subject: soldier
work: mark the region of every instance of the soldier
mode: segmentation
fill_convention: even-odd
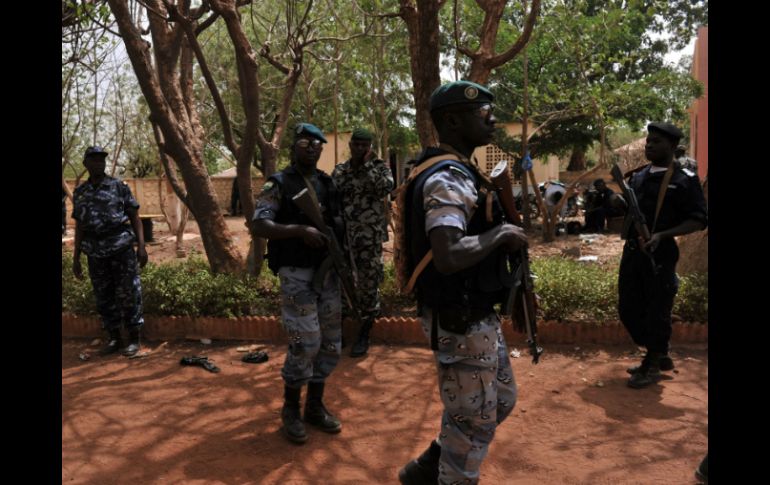
[[[89,173],[89,179],[74,190],[72,216],[76,221],[74,248],[73,274],[79,279],[83,279],[80,258],[81,249],[87,255],[90,278],[93,285],[97,308],[102,318],[102,326],[108,333],[108,344],[100,350],[103,355],[115,353],[122,347],[121,326],[125,324],[129,337],[129,344],[122,352],[126,357],[136,354],[140,348],[140,329],[144,323],[142,307],[141,283],[137,263],[143,268],[148,260],[141,223],[138,214],[139,206],[126,183],[105,174],[107,152],[98,146],[87,147],[83,163]],[[135,253],[133,246],[135,241],[138,245]]]
[[[683,133],[671,123],[655,122],[649,124],[644,156],[652,163],[630,176],[629,185],[636,195],[642,213],[649,227],[651,237],[649,241],[643,241],[627,214],[621,237],[626,240],[621,259],[618,284],[619,298],[618,309],[620,318],[635,343],[646,348],[647,352],[641,364],[627,369],[631,376],[627,384],[633,388],[644,388],[660,380],[660,371],[673,370],[674,364],[668,353],[671,334],[671,315],[679,281],[674,270],[680,254],[674,237],[705,229],[707,222],[707,207],[697,174],[674,163],[674,153]],[[616,198],[620,203],[625,204],[622,198]]]
[[[384,161],[376,157],[371,148],[372,136],[366,129],[358,128],[353,131],[349,146],[352,158],[334,168],[332,177],[340,193],[346,230],[347,249],[353,257],[357,275],[358,300],[362,308],[361,312],[362,322],[358,337],[351,350],[351,358],[366,355],[369,345],[369,334],[380,309],[379,286],[384,277],[382,254],[382,243],[387,240],[386,199],[394,185],[391,171]]]
[[[291,150],[291,166],[269,177],[257,199],[252,221],[255,234],[269,239],[267,259],[269,268],[280,277],[282,298],[282,321],[289,338],[288,352],[282,371],[285,401],[281,413],[283,434],[293,443],[305,443],[307,436],[300,412],[301,388],[308,383],[307,398],[304,413],[304,421],[328,433],[340,433],[341,422],[327,410],[322,401],[326,379],[337,365],[341,351],[341,296],[339,279],[333,270],[315,279],[319,266],[328,256],[326,236],[311,224],[311,220],[295,206],[291,198],[307,187],[312,187],[327,225],[337,229],[341,228],[338,195],[330,176],[315,168],[326,140],[321,131],[313,124],[301,123],[296,128]]]
[[[440,146],[425,149],[413,171],[422,170],[409,187],[406,198],[413,203],[407,209],[407,237],[411,242],[410,260],[416,264],[432,249],[433,258],[419,275],[416,285],[418,309],[424,331],[430,340],[437,364],[439,391],[444,408],[438,437],[423,454],[400,470],[398,479],[404,484],[442,483],[478,483],[481,464],[498,426],[511,412],[516,402],[517,390],[506,346],[494,306],[503,300],[505,288],[501,285],[499,264],[506,252],[520,250],[527,240],[522,228],[502,222],[502,210],[487,178],[470,158],[475,148],[490,143],[493,138],[496,120],[492,113],[494,95],[483,86],[467,81],[458,81],[439,86],[430,97],[431,117],[439,135]],[[487,197],[493,197],[492,203],[487,211]]]

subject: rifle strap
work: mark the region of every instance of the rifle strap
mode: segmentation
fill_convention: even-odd
[[[302,173],[298,171],[302,177],[305,184],[308,190],[308,192],[314,204],[320,209],[321,207],[318,200],[316,192],[312,184],[305,174]]]
[[[457,156],[450,154],[442,154],[428,159],[424,162],[416,167],[410,172],[409,176],[405,182],[401,187],[405,189],[420,173],[439,162],[446,160],[452,160],[461,161]],[[406,294],[411,294],[418,277],[431,261],[433,257],[433,252],[431,248],[425,255],[415,268],[404,290]],[[475,208],[474,206],[469,213],[468,220],[472,218]]]
[[[667,190],[668,184],[672,176],[673,172],[674,163],[671,163],[668,168],[663,178],[659,191],[656,208],[655,215],[653,222],[652,228],[650,232],[651,235],[654,234],[659,213],[662,207],[663,201]]]

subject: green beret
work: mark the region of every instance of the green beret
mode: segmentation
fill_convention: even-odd
[[[667,122],[653,122],[647,125],[648,132],[653,131],[659,132],[669,139],[674,141],[675,144],[684,136],[682,132],[679,128],[672,124]]]
[[[299,123],[294,130],[295,135],[294,136],[295,140],[301,137],[305,136],[309,136],[317,139],[322,141],[323,143],[327,143],[327,139],[324,137],[323,133],[319,128],[312,124],[308,123]]]
[[[353,130],[351,139],[358,140],[373,141],[373,134],[364,128],[357,128]]]
[[[486,87],[470,81],[460,80],[441,85],[431,94],[430,101],[430,111],[432,112],[442,107],[458,104],[470,104],[491,103],[494,99],[494,95]]]

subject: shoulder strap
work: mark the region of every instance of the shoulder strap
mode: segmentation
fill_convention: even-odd
[[[417,177],[420,173],[442,161],[449,160],[460,161],[458,157],[450,154],[442,154],[428,159],[411,171],[409,176],[406,181],[401,187],[405,187]],[[404,290],[408,295],[412,292],[417,279],[433,258],[433,252],[431,248],[425,255],[415,268]],[[469,220],[472,218],[475,207],[473,207],[469,215]]]
[[[662,207],[662,205],[668,185],[672,176],[674,167],[674,163],[669,165],[669,166],[662,180],[658,196],[655,214],[651,231],[651,234],[654,233],[659,213]]]

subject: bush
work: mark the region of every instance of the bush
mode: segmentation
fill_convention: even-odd
[[[687,275],[680,275],[680,286],[674,304],[673,313],[677,315],[686,321],[699,322],[708,322],[708,274],[696,273],[692,273]]]
[[[211,273],[207,263],[201,258],[192,258],[184,262],[161,264],[148,263],[141,273],[144,314],[161,315],[216,316],[233,317],[248,315],[273,315],[279,313],[280,296],[278,279],[266,270],[258,279],[249,276]],[[84,265],[84,281],[77,281],[71,271],[72,253],[62,253],[62,305],[64,311],[82,314],[92,314],[96,312],[92,286],[87,274],[87,258],[82,258]]]
[[[578,319],[602,321],[608,319],[617,319],[617,268],[579,262],[559,257],[547,257],[531,261],[531,269],[536,276],[535,283],[535,291],[540,297],[540,307],[546,320]]]
[[[249,315],[280,315],[280,281],[266,267],[259,278],[229,274],[212,274],[205,260],[198,257],[185,261],[161,264],[149,263],[142,271],[143,302],[145,314],[235,317]],[[591,320],[599,322],[609,319],[617,319],[617,284],[618,262],[605,265],[586,264],[557,256],[532,260],[532,270],[536,274],[535,288],[541,300],[542,317],[548,320]],[[96,310],[92,287],[88,275],[86,258],[82,258],[85,277],[83,281],[77,281],[72,273],[72,253],[62,252],[62,306],[64,311],[80,314],[95,314]],[[675,301],[674,313],[686,321],[706,322],[708,318],[708,274],[692,274],[680,277],[680,288]],[[395,281],[395,270],[392,261],[384,264],[384,280],[380,288],[384,316],[414,311],[414,299],[400,294]]]

